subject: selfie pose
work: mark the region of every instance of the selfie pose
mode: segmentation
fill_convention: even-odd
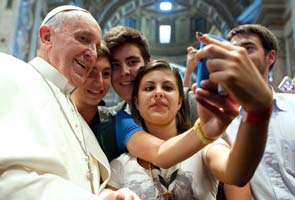
[[[244,148],[246,144],[251,145],[251,135],[240,133],[238,137],[243,140],[241,144],[230,147],[226,142],[221,139],[214,140],[203,137],[202,125],[198,119],[192,129],[202,138],[202,141],[208,145],[203,149],[189,158],[167,169],[160,168],[148,161],[138,158],[126,153],[111,162],[111,167],[112,171],[109,186],[114,189],[126,187],[132,190],[142,199],[201,199],[203,200],[216,198],[218,180],[228,183],[233,183],[237,185],[243,185],[248,181],[236,182],[231,182],[235,179],[246,180],[240,174],[251,175],[259,158],[248,154],[248,150]],[[131,107],[133,115],[146,131],[155,136],[164,140],[167,140],[180,134],[183,130],[188,121],[187,114],[187,106],[185,102],[181,77],[176,69],[170,66],[167,62],[160,60],[155,60],[140,69],[135,80]],[[200,99],[199,110],[204,120],[212,117],[210,112],[203,112],[205,107],[214,110],[214,104],[218,104],[221,99],[226,102],[227,97],[220,97],[219,101],[213,100],[205,103],[205,98]],[[264,144],[262,139],[262,143],[253,144],[259,149],[263,151]],[[243,158],[246,162],[238,162]],[[210,102],[211,106],[207,105]]]

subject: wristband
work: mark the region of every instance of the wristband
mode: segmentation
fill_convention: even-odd
[[[201,126],[200,119],[198,118],[193,127],[193,129],[195,132],[197,136],[204,145],[205,145],[209,144],[213,142],[218,138],[220,137],[217,137],[213,139],[206,137],[203,132],[201,128]]]
[[[257,124],[262,123],[268,120],[272,112],[272,109],[273,105],[271,104],[270,106],[265,109],[266,110],[256,112],[254,111],[248,111],[244,110],[243,112],[242,121],[251,124]]]

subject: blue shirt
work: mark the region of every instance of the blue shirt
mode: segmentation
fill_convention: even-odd
[[[268,130],[268,136],[265,151],[262,159],[253,177],[250,182],[254,199],[261,200],[272,200],[270,199],[286,200],[295,199],[295,94],[273,93],[274,105],[272,114]],[[242,115],[239,115],[229,126],[226,132],[232,142],[235,139]]]
[[[139,131],[143,131],[143,128],[135,122],[133,116],[122,110],[122,111],[117,112],[116,119],[116,134],[118,147],[120,152],[126,152],[126,146],[128,142],[132,135]]]

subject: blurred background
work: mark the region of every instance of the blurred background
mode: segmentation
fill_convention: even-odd
[[[294,39],[295,21],[295,0],[0,0],[0,51],[11,54],[27,62],[36,55],[37,41],[37,32],[40,24],[46,14],[52,9],[60,5],[64,5],[68,4],[80,6],[90,11],[97,20],[101,27],[104,33],[114,26],[120,25],[124,25],[132,27],[142,32],[147,38],[149,42],[151,54],[153,59],[160,58],[166,59],[175,66],[177,66],[183,75],[185,70],[186,58],[186,47],[191,46],[198,47],[198,43],[195,38],[195,32],[211,33],[220,36],[225,36],[230,29],[240,24],[253,23],[258,23],[264,25],[274,32],[279,41],[280,48],[279,53],[279,57],[273,70],[269,75],[269,79],[275,90],[284,76],[288,76],[292,78],[295,76],[295,43]],[[105,99],[108,105],[112,105],[116,103],[120,100],[111,89]]]

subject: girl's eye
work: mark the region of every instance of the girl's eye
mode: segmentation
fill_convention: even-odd
[[[144,90],[145,91],[151,91],[155,88],[152,86],[147,86],[149,87],[145,87]]]
[[[174,88],[170,86],[163,86],[163,89],[166,91],[172,91]]]

